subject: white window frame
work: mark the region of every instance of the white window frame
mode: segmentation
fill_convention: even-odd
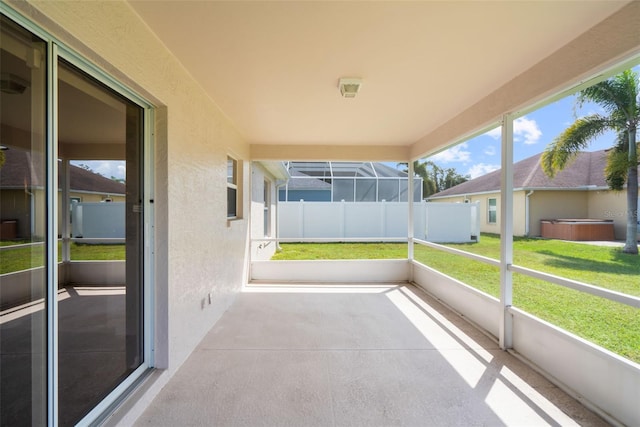
[[[497,215],[498,211],[497,206],[497,198],[493,197],[487,199],[487,223],[490,224],[497,224]],[[492,212],[494,215],[494,219],[492,222],[491,217]],[[492,207],[491,203],[492,199],[495,203]]]
[[[263,181],[263,186],[264,220],[264,237],[271,237],[271,190],[271,181],[265,178]]]
[[[240,211],[240,186],[238,185],[239,177],[240,161],[232,156],[227,154],[227,176],[226,180],[227,202],[227,220],[232,220],[241,218]],[[234,206],[233,207],[233,213],[231,210],[229,194],[230,191],[235,191],[235,196],[233,199]],[[231,175],[229,170],[231,164]]]

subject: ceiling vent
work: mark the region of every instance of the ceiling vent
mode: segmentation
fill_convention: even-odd
[[[340,78],[339,83],[339,87],[341,95],[345,98],[354,98],[360,89],[362,82],[360,78]]]

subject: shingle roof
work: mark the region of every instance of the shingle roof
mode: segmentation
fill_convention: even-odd
[[[319,190],[331,190],[331,184],[325,181],[321,178],[310,177],[302,172],[292,169],[289,172],[291,177],[288,182],[288,188],[291,189]]]
[[[43,188],[45,184],[43,163],[44,159],[42,155],[33,155],[28,151],[17,149],[4,150],[5,162],[0,169],[0,187],[4,189],[31,188]],[[70,165],[69,173],[70,175],[70,186],[71,190],[80,191],[87,191],[111,194],[126,194],[126,188],[125,184],[115,181],[93,172],[76,166]]]
[[[606,161],[606,150],[590,152],[579,152],[566,168],[558,173],[553,179],[548,177],[544,172],[541,165],[541,153],[513,164],[513,187],[525,189],[573,189],[589,187],[607,187],[604,172]],[[500,191],[501,170],[497,170],[432,195],[430,198],[446,197],[486,192]]]

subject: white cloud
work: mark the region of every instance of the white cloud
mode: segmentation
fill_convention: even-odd
[[[468,148],[467,143],[463,143],[456,146],[450,148],[432,156],[428,159],[430,160],[443,163],[460,162],[466,162],[470,161],[471,152],[464,149]]]
[[[490,172],[494,171],[500,168],[500,165],[497,165],[480,163],[472,166],[467,172],[471,179],[473,179],[486,174]]]
[[[488,132],[485,134],[497,140],[499,140],[501,137],[501,126],[498,127]]]
[[[484,152],[485,155],[490,156],[494,156],[496,153],[496,149],[494,146],[490,145],[485,148],[483,152]]]
[[[538,126],[535,120],[530,120],[525,117],[520,117],[514,121],[514,137],[517,142],[522,141],[525,145],[529,145],[536,144],[542,135],[542,132]]]
[[[85,165],[92,171],[108,178],[114,177],[120,179],[124,179],[126,175],[126,161],[73,161],[71,163],[77,166]]]
[[[515,120],[513,124],[514,141],[523,143],[526,145],[536,144],[542,135],[542,133],[536,121],[523,116]],[[497,140],[501,138],[501,126],[486,133],[489,136]]]

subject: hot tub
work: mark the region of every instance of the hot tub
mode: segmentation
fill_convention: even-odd
[[[541,220],[541,237],[565,240],[578,241],[606,241],[615,240],[613,220],[595,219],[554,219],[552,220]]]

